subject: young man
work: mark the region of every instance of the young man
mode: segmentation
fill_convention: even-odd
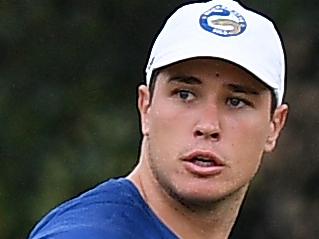
[[[143,137],[139,164],[127,178],[113,179],[106,182],[78,197],[61,205],[46,216],[35,228],[29,237],[34,239],[45,238],[199,238],[226,239],[230,233],[247,190],[261,163],[263,153],[273,151],[280,132],[284,126],[288,111],[287,105],[282,103],[284,93],[285,67],[284,53],[279,36],[271,22],[260,15],[244,8],[239,3],[229,0],[214,0],[209,2],[189,4],[179,9],[169,18],[154,44],[146,70],[146,84],[139,87],[138,106],[140,114]]]

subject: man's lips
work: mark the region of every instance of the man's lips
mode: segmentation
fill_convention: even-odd
[[[199,161],[209,163],[214,166],[225,166],[225,164],[221,158],[212,152],[210,151],[194,151],[190,153],[183,157],[182,158],[183,161],[196,163],[196,161]]]
[[[223,169],[225,168],[225,164],[223,160],[211,151],[195,151],[188,154],[184,157],[182,157],[182,160],[187,171],[191,172],[193,174],[204,177],[207,176],[211,176],[215,175],[220,174]]]

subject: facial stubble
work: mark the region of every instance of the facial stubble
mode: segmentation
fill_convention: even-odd
[[[237,197],[237,194],[243,191],[246,193],[247,189],[247,184],[230,193],[222,197],[218,198],[212,196],[209,198],[205,198],[205,199],[197,197],[195,194],[191,195],[183,193],[183,189],[180,189],[178,185],[174,181],[166,171],[161,169],[158,165],[163,159],[159,159],[158,155],[155,143],[152,140],[152,138],[149,134],[146,139],[146,154],[149,168],[154,181],[154,185],[158,186],[160,192],[170,199],[178,203],[184,208],[192,213],[205,214],[209,212],[213,212],[217,205],[231,198]],[[165,159],[168,160],[179,160],[177,159]]]

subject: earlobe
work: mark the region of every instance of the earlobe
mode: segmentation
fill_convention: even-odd
[[[270,124],[270,131],[268,137],[267,137],[264,150],[266,151],[264,152],[270,152],[274,150],[276,146],[280,133],[284,126],[285,126],[288,114],[288,106],[287,104],[283,104],[277,108],[273,114]]]
[[[138,88],[138,107],[140,115],[141,126],[142,134],[145,136],[147,136],[149,132],[149,124],[148,113],[150,105],[150,95],[148,87],[145,85],[140,85]]]

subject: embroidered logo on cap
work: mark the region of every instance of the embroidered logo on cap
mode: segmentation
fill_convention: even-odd
[[[243,16],[237,12],[226,7],[221,5],[216,5],[201,15],[200,19],[200,23],[201,27],[207,31],[215,34],[221,36],[226,37],[235,36],[240,34],[244,32],[247,26],[247,24]]]

